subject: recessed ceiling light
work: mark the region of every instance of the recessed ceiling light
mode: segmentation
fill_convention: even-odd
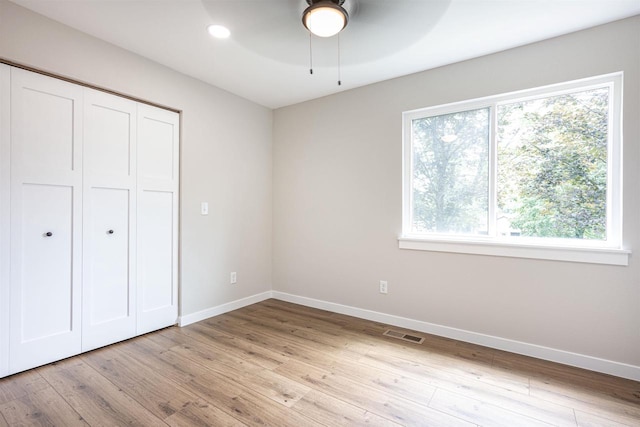
[[[221,25],[208,25],[207,30],[211,36],[222,39],[227,38],[231,35],[229,29]]]

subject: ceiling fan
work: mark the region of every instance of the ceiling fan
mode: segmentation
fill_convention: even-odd
[[[274,61],[302,67],[308,64],[309,44],[310,18],[330,8],[340,26],[338,30],[343,67],[370,63],[395,54],[401,49],[410,47],[428,34],[448,8],[452,0],[235,0],[200,0],[213,22],[226,22],[232,33],[232,42],[249,51]],[[338,37],[320,36],[313,39],[314,67],[319,68],[334,68],[336,61],[335,51]]]

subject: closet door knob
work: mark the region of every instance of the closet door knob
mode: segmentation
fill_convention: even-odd
[[[114,232],[113,228],[112,230],[111,228],[109,231],[108,229],[108,234],[113,234]]]
[[[51,232],[46,232],[45,235],[46,237],[50,237],[54,234]]]

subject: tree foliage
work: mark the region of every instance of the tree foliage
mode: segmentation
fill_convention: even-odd
[[[604,240],[606,236],[607,160],[609,91],[607,87],[508,104],[497,106],[497,207],[498,233],[504,235],[518,234],[523,236]],[[479,109],[416,119],[412,122],[413,175],[413,231],[422,232],[477,234],[486,233],[488,228],[489,184],[490,108]]]
[[[589,239],[605,239],[606,235],[607,138],[608,128],[608,89],[598,89],[588,91],[505,105],[498,109],[499,208],[509,218],[512,229],[516,229],[526,236]]]
[[[413,120],[414,176],[413,194],[414,202],[414,227],[421,231],[448,233],[474,233],[477,229],[486,230],[487,225],[488,183],[488,129],[489,110],[482,109]]]

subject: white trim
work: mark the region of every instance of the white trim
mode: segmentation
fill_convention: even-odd
[[[178,325],[181,327],[222,314],[235,310],[272,298],[272,291],[268,291],[240,299],[193,313],[178,317]]]
[[[588,90],[602,85],[608,83],[613,79],[622,78],[624,72],[620,71],[592,77],[588,77],[567,82],[563,82],[532,88],[525,89],[493,95],[468,100],[464,100],[438,105],[434,105],[402,112],[411,118],[420,118],[433,111],[437,111],[434,115],[453,113],[463,110],[468,110],[481,108],[489,106],[495,103],[514,102],[514,103],[542,98],[546,97],[550,94],[564,94],[573,92],[577,89],[581,89]]]
[[[576,353],[479,333],[407,318],[355,307],[291,294],[277,291],[268,291],[180,317],[178,325],[181,327],[272,298],[305,306],[377,322],[444,337],[523,355],[629,379],[640,382],[640,366],[636,366]]]
[[[6,376],[9,371],[9,333],[10,295],[9,291],[10,275],[9,271],[10,261],[10,180],[10,70],[8,65],[0,64],[0,377]]]
[[[413,238],[400,236],[398,240],[400,249],[405,249],[482,255],[549,260],[627,266],[631,251],[623,249],[611,249],[597,248],[567,247],[536,245],[529,245],[503,242],[489,241],[484,242],[478,241],[456,241],[452,239],[442,240]]]
[[[580,354],[518,341],[503,338],[402,317],[335,303],[299,296],[277,291],[271,293],[273,298],[301,305],[347,315],[440,336],[532,357],[634,380],[640,382],[640,366],[636,366]]]

